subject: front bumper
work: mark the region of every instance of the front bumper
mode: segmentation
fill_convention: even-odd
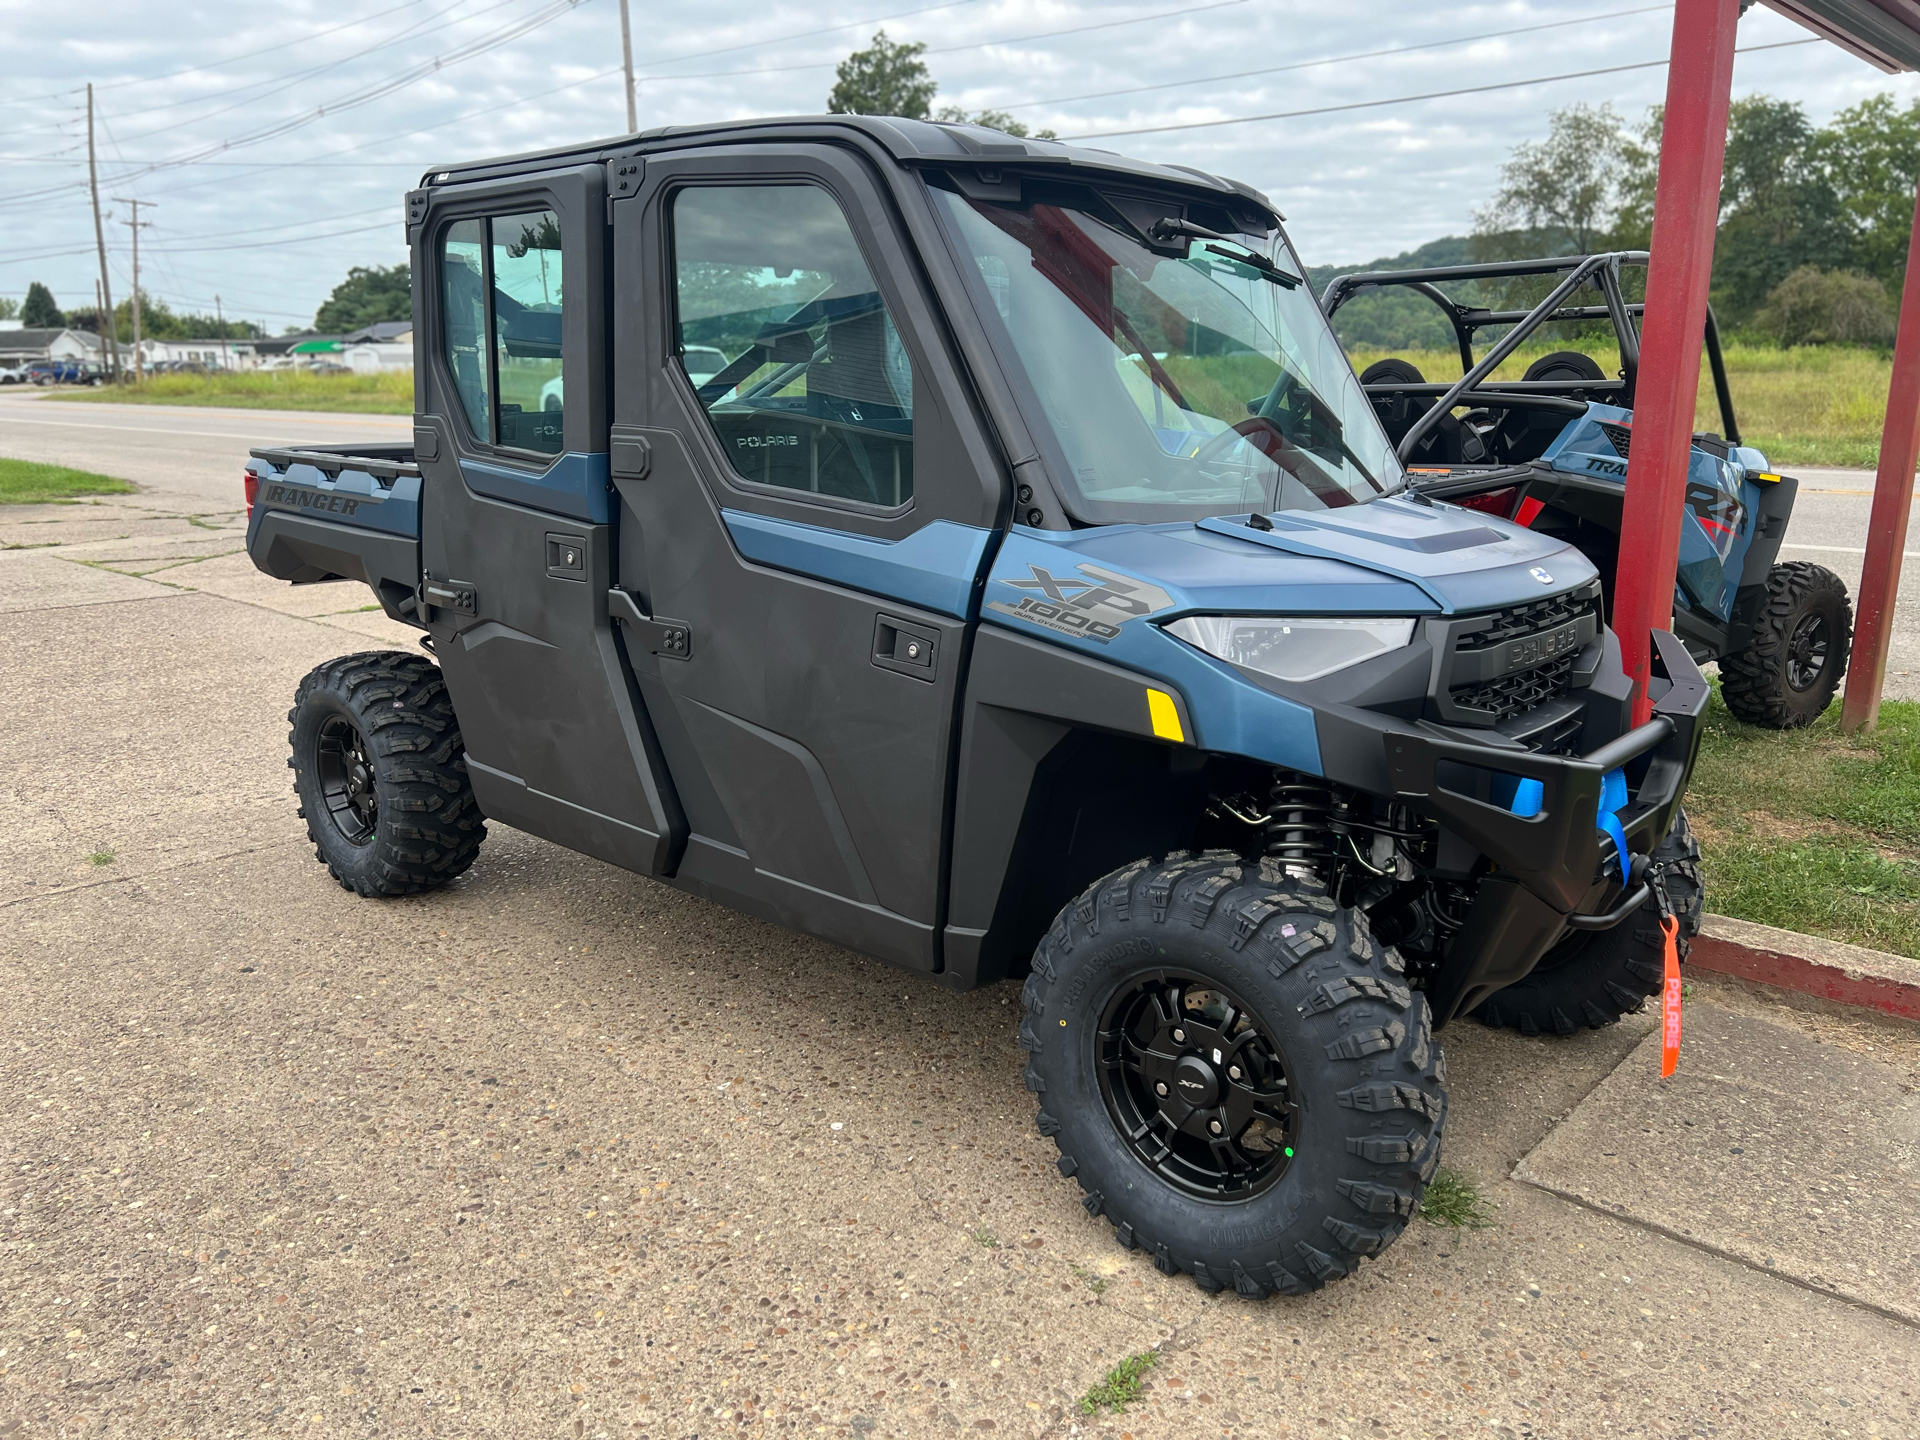
[[[1486,856],[1493,868],[1478,884],[1474,904],[1428,992],[1436,1027],[1525,976],[1559,938],[1585,918],[1619,910],[1628,879],[1601,876],[1601,835],[1596,825],[1603,776],[1617,767],[1624,771],[1630,800],[1620,816],[1632,854],[1649,855],[1670,830],[1696,759],[1710,687],[1682,644],[1667,631],[1655,631],[1653,660],[1653,715],[1650,721],[1582,756],[1552,756],[1488,745],[1436,726],[1394,727],[1384,734],[1389,776],[1396,795]],[[1505,776],[1538,781],[1542,792],[1536,814],[1524,817],[1488,798]]]

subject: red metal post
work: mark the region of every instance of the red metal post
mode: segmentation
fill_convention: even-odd
[[[1910,238],[1888,400],[1857,608],[1854,638],[1841,716],[1843,732],[1873,727],[1877,721],[1906,536],[1916,467],[1920,462],[1920,262],[1920,192],[1917,188],[1915,218]]]
[[[1719,203],[1739,0],[1676,0],[1651,246],[1651,258],[1613,612],[1626,670],[1636,685],[1635,723],[1649,719],[1650,631],[1671,628],[1677,556]]]

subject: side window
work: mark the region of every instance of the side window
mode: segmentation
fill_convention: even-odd
[[[490,395],[490,372],[486,330],[484,264],[484,220],[462,220],[448,227],[442,242],[441,273],[445,354],[468,424],[476,437],[489,439]]]
[[[464,413],[475,438],[486,444],[557,455],[564,447],[562,328],[563,305],[561,243],[557,215],[541,210],[454,222],[444,234],[441,259],[445,352]]]
[[[562,270],[558,218],[549,210],[491,218],[491,295],[497,383],[497,443],[505,447],[558,454],[563,448],[562,329]]]
[[[745,480],[884,506],[898,506],[912,496],[913,380],[910,359],[839,205],[825,189],[810,184],[692,187],[673,197],[671,219],[676,275],[676,351],[703,408],[736,473]]]

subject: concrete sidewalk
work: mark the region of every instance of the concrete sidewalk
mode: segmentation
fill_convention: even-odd
[[[1306,1300],[1251,1304],[1163,1277],[1081,1209],[1021,1085],[1012,987],[959,995],[496,826],[474,870],[444,891],[402,902],[362,902],[330,882],[301,837],[284,765],[284,713],[298,675],[327,655],[406,640],[349,587],[273,587],[244,566],[230,513],[183,519],[139,495],[115,504],[1,513],[0,551],[0,994],[0,1435],[689,1436],[693,1434],[1279,1436],[1909,1435],[1920,1432],[1920,1360],[1908,1226],[1920,1133],[1908,1134],[1920,1049],[1914,1030],[1777,1010],[1737,991],[1698,984],[1678,1080],[1663,1088],[1641,1047],[1651,1016],[1558,1043],[1463,1024],[1445,1033],[1454,1099],[1445,1157],[1492,1201],[1493,1228],[1458,1232],[1422,1223],[1352,1279]],[[1117,1359],[1158,1346],[1145,1400],[1121,1417],[1081,1417],[1074,1403]],[[1740,1119],[1763,1161],[1688,1143],[1705,1114]],[[1794,1087],[1806,1087],[1797,1124],[1760,1123]],[[1757,1068],[1726,1089],[1725,1054]]]

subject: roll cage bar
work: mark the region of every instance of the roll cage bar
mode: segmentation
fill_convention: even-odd
[[[1496,408],[1552,410],[1575,415],[1584,413],[1586,397],[1605,393],[1624,408],[1632,408],[1639,364],[1640,334],[1634,318],[1644,314],[1644,303],[1625,301],[1619,280],[1622,266],[1646,266],[1651,258],[1646,251],[1622,251],[1342,275],[1329,282],[1319,304],[1329,323],[1342,305],[1364,290],[1403,286],[1431,299],[1447,317],[1455,333],[1464,374],[1451,384],[1392,382],[1367,384],[1368,395],[1439,396],[1400,440],[1396,451],[1403,464],[1442,417],[1460,403]],[[1548,322],[1609,319],[1614,327],[1622,361],[1622,374],[1616,380],[1506,381],[1481,389],[1481,384],[1529,335]],[[1440,282],[1559,275],[1565,276],[1532,310],[1493,310],[1454,301],[1439,288]],[[1706,313],[1704,342],[1727,442],[1741,443],[1715,319],[1710,305]],[[1479,328],[1512,326],[1481,359],[1475,359],[1474,338]],[[1600,290],[1604,304],[1568,306],[1565,302],[1589,281]]]

